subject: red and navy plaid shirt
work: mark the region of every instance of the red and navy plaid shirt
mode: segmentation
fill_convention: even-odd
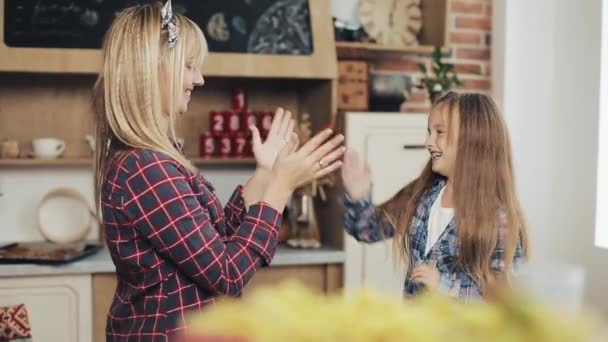
[[[102,187],[102,212],[106,241],[116,268],[118,284],[108,315],[106,333],[108,341],[165,341],[178,330],[184,329],[184,315],[191,310],[198,310],[212,303],[217,295],[238,296],[259,267],[267,266],[275,253],[279,226],[282,218],[280,213],[263,203],[254,204],[245,212],[241,186],[237,188],[226,207],[222,207],[211,186],[203,177],[190,171],[165,154],[146,149],[133,149],[121,154],[110,163]]]

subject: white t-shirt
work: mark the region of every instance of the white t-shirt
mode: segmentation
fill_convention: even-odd
[[[442,234],[454,217],[454,208],[442,208],[441,203],[445,188],[445,185],[441,190],[439,195],[432,205],[429,217],[427,229],[427,241],[426,245],[425,254],[427,254],[438,240]]]

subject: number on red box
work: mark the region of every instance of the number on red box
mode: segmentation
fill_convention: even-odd
[[[216,111],[211,111],[210,114],[210,130],[213,135],[218,136],[219,136],[226,131],[225,126],[225,117],[222,112]]]
[[[216,149],[217,151],[216,141],[212,134],[209,132],[205,132],[207,133],[202,134],[200,138],[200,156],[203,157],[211,157],[216,156]]]
[[[227,116],[226,120],[228,123],[228,132],[232,134],[236,134],[237,132],[242,131],[241,124],[241,119],[239,113],[233,111],[231,112],[227,112]]]
[[[234,136],[233,141],[233,152],[235,157],[242,158],[246,156],[247,156],[247,135],[243,132],[239,132]]]
[[[225,133],[220,136],[219,151],[220,158],[221,157],[228,157],[232,156],[232,144],[231,139],[229,134]]]

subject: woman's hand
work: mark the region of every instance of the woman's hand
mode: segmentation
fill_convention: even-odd
[[[277,108],[273,121],[266,140],[262,142],[259,130],[253,125],[249,127],[252,133],[252,146],[254,155],[259,169],[270,172],[272,169],[278,154],[285,146],[289,140],[294,130],[295,122],[292,118],[291,112],[283,110],[282,108]]]
[[[345,147],[343,146],[344,136],[340,134],[328,140],[333,132],[331,129],[326,129],[309,140],[304,145],[297,149],[298,140],[297,135],[293,134],[290,143],[280,152],[273,168],[274,178],[285,183],[286,186],[293,191],[298,187],[318,178],[322,177],[336,170],[342,166],[342,161],[338,160],[345,153]]]
[[[362,200],[368,198],[371,191],[371,170],[369,164],[362,159],[357,152],[350,149],[348,149],[345,154],[344,163],[342,170],[342,175],[344,186],[349,196],[354,200]]]

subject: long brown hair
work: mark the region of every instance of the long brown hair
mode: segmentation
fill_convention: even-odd
[[[515,190],[510,141],[505,122],[490,97],[480,94],[459,94],[451,92],[438,99],[431,110],[440,110],[447,118],[449,130],[448,135],[457,133],[457,156],[453,182],[454,188],[455,216],[458,227],[457,236],[460,245],[457,264],[477,282],[482,292],[490,286],[509,284],[509,275],[518,240],[521,241],[525,256],[528,248],[527,226],[520,207]],[[413,223],[421,199],[440,176],[432,171],[430,159],[420,176],[379,207],[380,217],[389,220],[395,228],[394,250],[398,261],[408,272],[411,266],[411,254],[410,239]],[[491,267],[492,255],[498,243],[499,235],[504,239],[504,249],[503,259],[505,272],[497,278]],[[499,231],[500,224],[499,220],[506,221],[506,231]],[[454,137],[447,136],[452,142]]]

